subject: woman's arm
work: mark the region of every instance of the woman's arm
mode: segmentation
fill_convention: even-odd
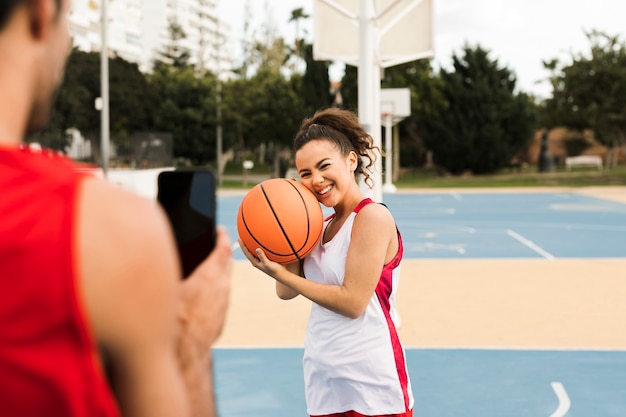
[[[268,260],[262,250],[256,249],[256,256],[243,248],[245,254],[254,266],[274,278],[280,284],[330,310],[351,318],[355,318],[361,315],[369,302],[379,280],[382,267],[391,260],[397,251],[398,245],[395,223],[391,214],[383,205],[371,204],[362,209],[356,217],[353,225],[351,242],[348,252],[345,275],[343,285],[329,285],[316,283],[300,277],[281,265]]]
[[[286,300],[292,299],[299,295],[299,293],[293,289],[285,285],[278,281],[276,281],[276,292],[277,296],[281,299]],[[290,272],[301,277],[303,276],[302,271],[302,260],[298,261],[284,266]]]

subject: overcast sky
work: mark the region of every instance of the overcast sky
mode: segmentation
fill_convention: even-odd
[[[603,31],[610,35],[619,35],[622,41],[626,40],[624,34],[626,30],[626,1],[615,0],[433,0],[433,11],[434,67],[449,66],[453,52],[459,54],[466,43],[472,46],[479,45],[491,52],[491,57],[515,72],[520,89],[544,97],[550,94],[549,84],[545,81],[549,73],[543,69],[542,61],[557,58],[567,61],[572,53],[587,53],[590,48],[584,32],[596,29]],[[231,25],[233,36],[231,48],[236,52],[240,44],[246,4],[250,4],[253,27],[270,18],[287,40],[294,39],[294,25],[288,23],[292,10],[302,7],[309,16],[313,14],[313,0],[218,0],[218,10],[222,18]],[[313,41],[313,18],[302,26],[308,33],[307,40]],[[337,66],[331,73],[332,78],[341,77]]]

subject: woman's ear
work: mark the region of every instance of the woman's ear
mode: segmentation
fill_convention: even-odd
[[[347,162],[350,169],[353,173],[356,169],[358,164],[358,158],[357,154],[353,151],[350,151],[347,158]]]

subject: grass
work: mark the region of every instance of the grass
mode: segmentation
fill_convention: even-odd
[[[417,188],[474,188],[521,187],[573,187],[619,185],[626,186],[626,165],[620,165],[609,171],[605,170],[601,171],[591,168],[576,167],[571,171],[566,171],[564,167],[556,167],[553,172],[545,173],[539,173],[536,166],[525,167],[518,171],[512,171],[504,170],[498,174],[465,176],[440,176],[433,169],[417,168],[403,168],[400,179],[394,183],[398,189]],[[249,171],[249,179],[246,185],[242,184],[241,173],[241,168],[232,165],[227,167],[221,188],[226,189],[248,189],[255,185],[255,177],[271,176],[271,168],[256,163],[254,168]]]
[[[518,172],[503,172],[498,174],[467,176],[438,176],[433,170],[419,169],[412,169],[404,170],[399,180],[394,183],[398,188],[463,188],[478,187],[482,188],[489,187],[533,187],[538,186],[571,187],[618,185],[626,185],[626,166],[622,165],[608,171],[599,171],[594,169],[578,168],[568,172],[558,166],[553,172],[545,173],[539,173],[535,167],[527,167]]]

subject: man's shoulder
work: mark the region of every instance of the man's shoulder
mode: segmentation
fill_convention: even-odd
[[[116,233],[119,227],[128,228],[127,232],[137,232],[142,230],[146,232],[162,229],[164,218],[162,211],[156,201],[151,200],[129,192],[106,181],[95,178],[85,178],[80,196],[84,219],[88,222],[93,222]]]
[[[112,353],[114,361],[128,361],[136,352],[154,344],[156,339],[163,337],[164,332],[169,334],[176,302],[177,287],[180,275],[173,238],[164,214],[156,202],[130,193],[105,181],[94,178],[83,181],[79,203],[78,226],[78,263],[81,269],[81,286],[95,335],[100,345]]]
[[[94,261],[93,258],[106,257],[110,260],[108,266],[113,274],[117,269],[122,274],[128,267],[148,270],[161,265],[165,262],[170,263],[175,251],[172,234],[164,214],[157,202],[128,192],[105,181],[93,178],[83,181],[79,202],[78,218],[83,251],[88,260]]]

